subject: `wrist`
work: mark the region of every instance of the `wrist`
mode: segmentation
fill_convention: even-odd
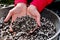
[[[19,3],[15,6],[17,7],[21,7],[22,5],[22,7],[27,5],[24,3]]]
[[[16,5],[27,5],[24,3],[19,3]]]
[[[28,6],[34,10],[37,10],[36,6],[34,5],[33,5]]]
[[[31,7],[37,9],[35,5],[30,5]]]

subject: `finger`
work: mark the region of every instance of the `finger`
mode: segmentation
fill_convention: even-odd
[[[27,12],[27,16],[28,14],[31,18],[31,15],[28,9]]]
[[[36,20],[39,27],[40,25],[41,27],[40,20],[40,14],[37,14]]]
[[[12,16],[12,20],[10,26],[10,30],[8,31],[13,32],[12,25],[12,24],[16,19],[18,16],[16,13],[13,15]],[[20,16],[20,15],[19,14],[19,16]]]
[[[40,22],[40,14],[35,8],[35,12],[34,10],[31,12],[30,13],[32,16],[36,21],[39,27],[40,25],[41,27]]]
[[[12,16],[12,12],[10,10],[7,16],[4,21],[5,22],[7,22],[10,18]]]
[[[15,15],[12,15],[12,24],[14,20],[15,21],[17,17],[16,13]]]
[[[9,31],[12,32],[13,32],[12,25],[12,21],[9,27],[10,28]]]

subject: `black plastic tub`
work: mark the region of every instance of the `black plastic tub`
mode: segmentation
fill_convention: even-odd
[[[50,19],[52,23],[53,21],[53,23],[56,27],[56,31],[57,31],[55,35],[49,39],[47,40],[57,40],[58,35],[60,32],[60,23],[59,16],[55,13],[52,11],[48,9],[44,9],[42,13],[41,14],[42,16],[49,19],[49,21]],[[11,8],[14,8],[12,7],[7,7],[5,8],[1,8],[0,11],[0,17],[5,16],[6,16]]]

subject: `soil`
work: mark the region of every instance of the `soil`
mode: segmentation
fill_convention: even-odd
[[[0,20],[0,38],[3,40],[46,40],[52,37],[52,35],[53,37],[56,32],[56,28],[52,22],[46,18],[42,17],[41,18],[40,22],[41,20],[41,27],[40,27],[34,31],[34,32],[29,35],[26,34],[30,32],[28,31],[35,29],[33,28],[37,27],[37,24],[35,20],[31,17],[27,16],[24,16],[20,18],[15,19],[17,20],[12,23],[13,26],[12,27],[14,32],[12,33],[9,32],[9,26],[11,22],[11,19],[9,22],[5,23],[4,23],[3,19],[4,21],[4,17],[1,17]]]

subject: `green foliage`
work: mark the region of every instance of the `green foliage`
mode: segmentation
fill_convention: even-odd
[[[14,0],[0,0],[0,3],[5,4],[13,4],[14,2]]]

